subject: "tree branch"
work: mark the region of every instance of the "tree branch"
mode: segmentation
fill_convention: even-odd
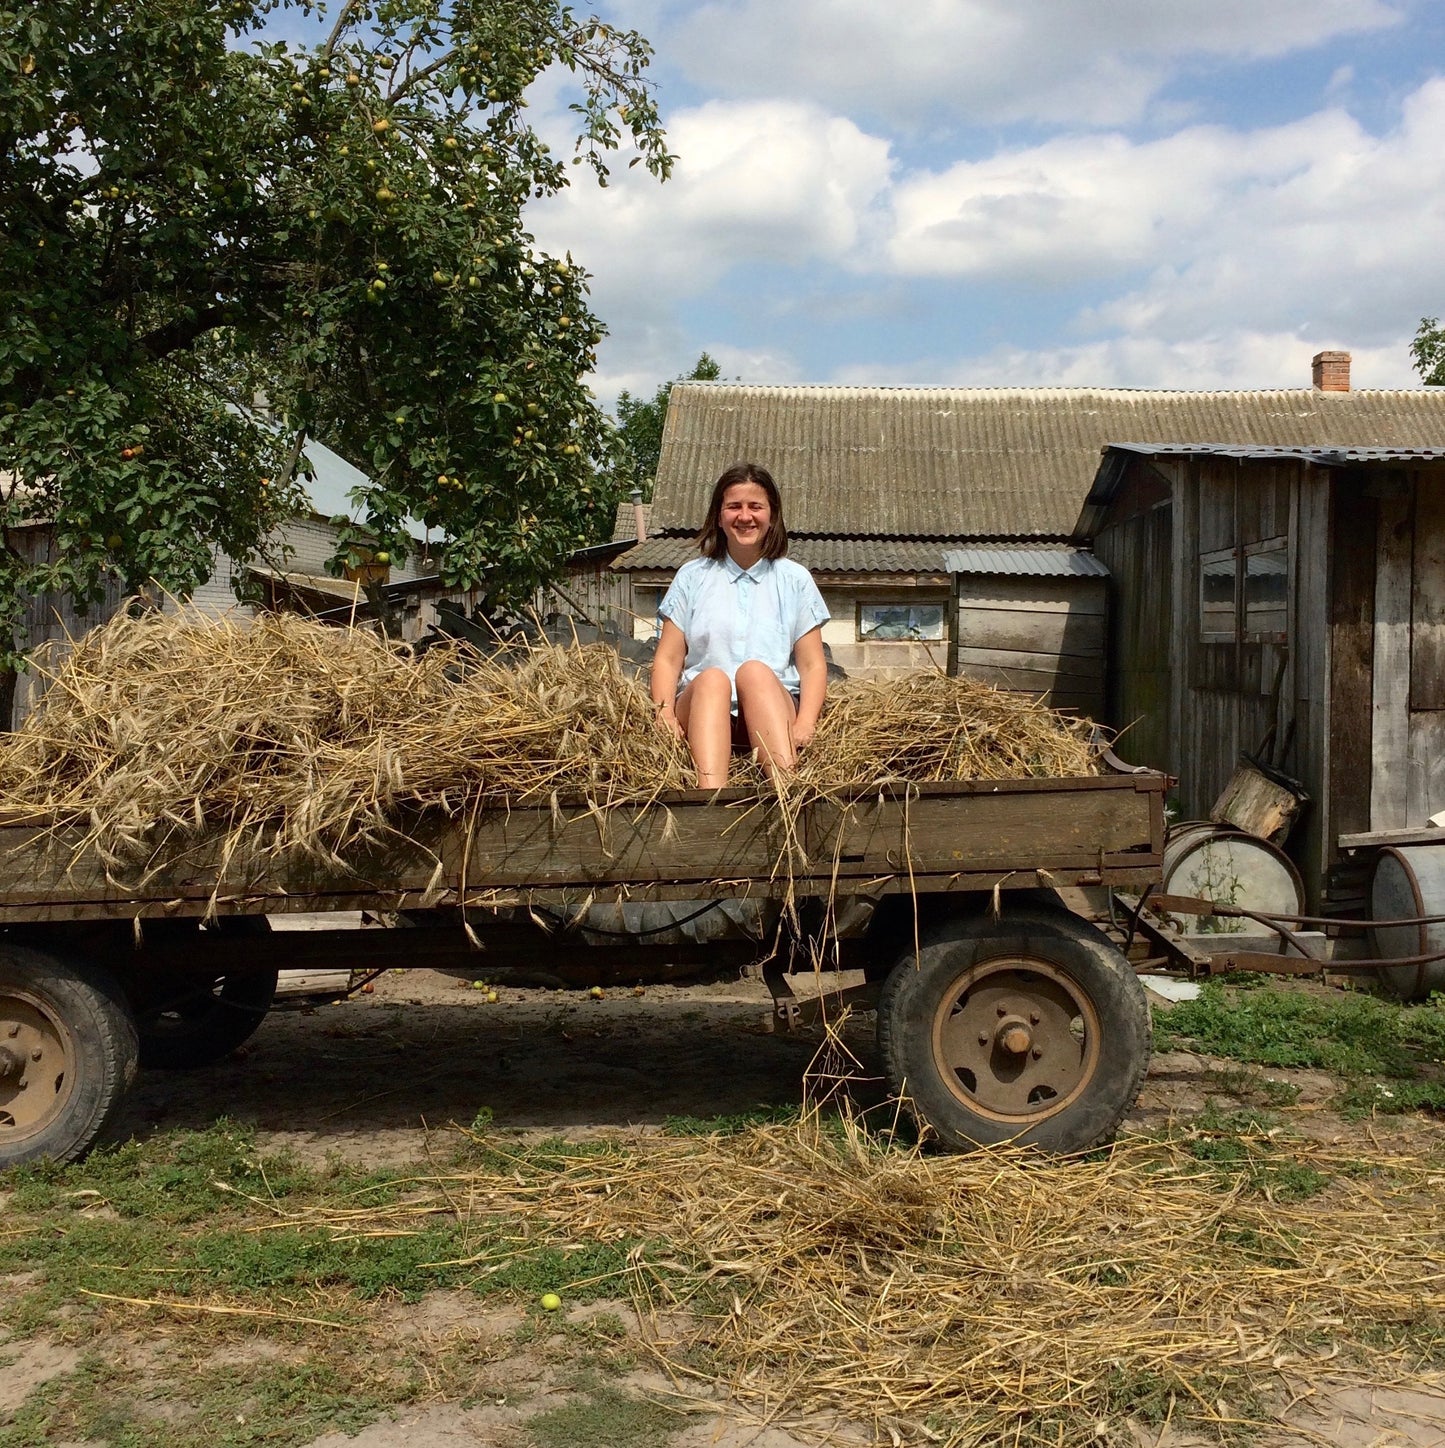
[[[334,26],[325,46],[325,54],[328,60],[333,55],[343,33],[349,23],[351,12],[357,8],[357,0],[346,0],[339,12]]]
[[[224,303],[202,310],[191,317],[175,320],[158,328],[139,339],[141,348],[153,360],[160,361],[175,351],[184,349],[205,333],[223,324],[229,310]]]

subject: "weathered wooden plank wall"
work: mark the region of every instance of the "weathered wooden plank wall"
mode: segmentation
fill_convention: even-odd
[[[105,580],[102,598],[93,605],[80,607],[67,595],[45,593],[25,596],[20,632],[26,650],[76,637],[113,615],[127,595],[120,579],[112,574]],[[52,529],[48,525],[12,530],[7,540],[21,555],[27,564],[47,564],[57,561],[58,549]],[[43,687],[43,679],[33,668],[20,671],[17,677],[11,716],[17,722],[29,713]],[[11,720],[0,720],[0,727],[10,727]]]
[[[1329,692],[1326,743],[1328,765],[1320,804],[1325,839],[1369,831],[1372,766],[1372,698],[1377,501],[1366,493],[1357,472],[1339,472],[1329,478],[1331,530],[1328,558],[1328,630]]]
[[[1095,553],[1111,571],[1104,722],[1123,732],[1117,751],[1128,761],[1178,774],[1178,761],[1170,726],[1171,658],[1173,618],[1172,495],[1165,477],[1142,461],[1132,468],[1119,498],[1110,510],[1109,525],[1094,539]]]
[[[950,644],[949,671],[1008,690],[1042,696],[1053,706],[1102,719],[1104,712],[1105,645],[1108,607],[1107,580],[1100,578],[999,577],[959,574],[954,585],[955,632]]]
[[[1445,493],[1432,477],[1420,471],[1411,480],[1414,511],[1411,570],[1410,680],[1407,693],[1410,707],[1406,780],[1406,827],[1426,826],[1431,815],[1445,808]]]
[[[610,624],[617,626],[625,638],[634,634],[633,595],[630,575],[610,568],[603,563],[571,572],[554,586],[539,589],[534,600],[535,610],[542,616],[555,613],[582,617],[599,626]]]
[[[1404,828],[1408,821],[1409,689],[1413,499],[1406,494],[1379,499],[1373,634],[1371,804],[1369,827],[1373,830]]]

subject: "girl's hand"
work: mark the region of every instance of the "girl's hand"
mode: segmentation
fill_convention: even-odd
[[[678,740],[685,743],[686,739],[684,731],[673,710],[669,705],[658,708],[656,719],[658,727],[671,734]]]
[[[815,723],[804,723],[795,721],[792,730],[792,738],[795,750],[801,751],[811,743],[814,737],[816,727]]]

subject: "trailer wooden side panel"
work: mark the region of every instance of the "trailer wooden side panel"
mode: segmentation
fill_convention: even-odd
[[[716,797],[694,791],[665,796],[645,807],[594,808],[578,805],[485,810],[466,820],[415,819],[392,842],[357,851],[341,869],[318,862],[281,863],[259,842],[229,851],[211,840],[110,875],[93,853],[76,853],[80,833],[51,825],[0,824],[0,922],[224,913],[413,908],[540,890],[594,888],[600,897],[661,898],[716,894],[823,893],[850,885],[930,891],[1029,883],[1051,876],[1053,883],[1142,885],[1157,877],[1163,847],[1162,776],[1139,776],[896,787],[815,799],[802,806],[794,820],[774,803],[735,790]]]

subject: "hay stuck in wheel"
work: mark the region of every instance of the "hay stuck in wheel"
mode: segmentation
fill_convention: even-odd
[[[386,836],[403,810],[435,810],[454,817],[477,806],[582,797],[604,806],[693,786],[686,747],[655,726],[648,693],[607,646],[513,648],[489,659],[458,642],[418,652],[361,628],[336,629],[286,614],[210,619],[186,612],[119,613],[63,651],[35,659],[45,685],[36,709],[0,747],[0,790],[9,806],[89,822],[87,841],[112,870],[149,859],[166,840],[267,832],[275,853],[334,860],[351,847]],[[917,782],[1095,774],[1088,722],[1066,718],[1025,697],[930,672],[882,684],[848,683],[835,690],[795,780],[808,791],[904,780]],[[762,789],[766,782],[754,763],[738,760],[733,782]]]

